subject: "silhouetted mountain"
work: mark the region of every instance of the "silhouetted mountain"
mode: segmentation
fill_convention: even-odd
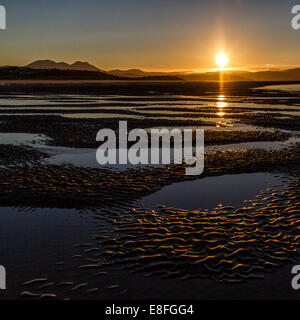
[[[27,68],[38,69],[51,69],[66,70],[87,71],[93,71],[97,72],[98,71],[103,71],[92,65],[87,62],[82,62],[78,61],[72,64],[68,64],[64,62],[60,62],[58,63],[54,61],[50,60],[40,60],[31,63],[26,66]]]
[[[71,70],[76,70],[81,71],[79,70],[92,71],[100,71],[104,72],[104,71],[99,69],[96,67],[92,65],[87,62],[82,62],[78,61],[76,62],[71,65],[70,66]]]

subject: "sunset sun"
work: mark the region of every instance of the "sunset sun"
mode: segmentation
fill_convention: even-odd
[[[224,69],[224,68],[228,63],[228,57],[225,53],[221,52],[216,55],[216,63],[219,67],[220,70]]]

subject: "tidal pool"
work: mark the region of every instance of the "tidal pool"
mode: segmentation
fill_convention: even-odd
[[[261,191],[271,187],[273,185],[277,185],[282,183],[281,178],[267,173],[253,173],[249,174],[239,174],[218,176],[205,178],[193,181],[176,183],[166,187],[152,195],[145,197],[141,201],[145,207],[154,207],[158,205],[165,205],[169,207],[172,207],[191,210],[200,209],[207,209],[212,210],[221,204],[227,206],[240,207],[244,205],[244,200],[250,200],[255,198]]]

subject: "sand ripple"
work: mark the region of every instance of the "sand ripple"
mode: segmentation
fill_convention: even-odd
[[[218,206],[213,212],[197,210],[191,211],[161,206],[153,210],[140,208],[131,211],[125,219],[113,219],[114,229],[118,236],[104,240],[98,240],[108,248],[101,255],[109,260],[110,264],[121,264],[137,272],[142,272],[148,275],[158,275],[164,277],[180,277],[184,279],[195,277],[211,278],[221,281],[242,281],[246,279],[263,277],[264,273],[273,271],[284,263],[295,259],[299,253],[300,235],[299,193],[300,179],[283,192],[270,190],[272,200],[280,198],[276,205],[268,200],[261,206],[249,206],[235,210],[229,207]]]

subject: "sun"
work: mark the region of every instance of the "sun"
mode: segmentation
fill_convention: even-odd
[[[216,55],[216,62],[219,67],[220,70],[224,69],[224,68],[228,63],[228,57],[225,53],[221,52]]]

